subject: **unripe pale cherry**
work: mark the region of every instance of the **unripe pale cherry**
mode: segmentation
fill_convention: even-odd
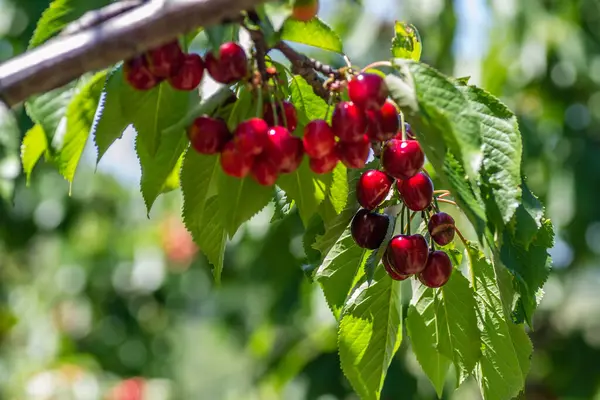
[[[146,56],[150,72],[158,78],[167,78],[176,74],[181,66],[183,65],[185,56],[177,40],[176,40],[150,50],[146,54]]]
[[[304,130],[303,142],[306,153],[312,158],[321,158],[333,152],[335,145],[335,136],[332,130],[326,121],[319,119],[311,121],[307,124]]]
[[[367,123],[365,112],[360,108],[351,102],[340,102],[335,107],[332,117],[332,129],[335,135],[345,142],[356,142],[361,141],[365,133],[366,133]]]
[[[218,119],[206,116],[202,116],[195,119],[188,129],[187,132],[192,147],[198,152],[202,154],[215,154],[221,151],[224,147],[226,143],[230,140],[231,136],[226,124],[222,119]]]
[[[388,195],[393,184],[393,178],[392,178],[384,172],[377,170],[368,170],[362,174],[357,183],[356,190],[356,194],[359,204],[366,209],[372,210],[381,204]]]
[[[429,250],[426,241],[422,235],[417,234],[413,235],[395,235],[390,241],[386,250],[388,254],[388,260],[394,271],[401,275],[411,275],[421,272],[426,266]]]
[[[450,278],[453,268],[450,260],[447,254],[442,251],[434,251],[429,253],[427,263],[423,271],[418,274],[418,279],[426,286],[432,288],[438,288],[446,284]]]
[[[387,215],[371,212],[365,209],[360,209],[355,215],[351,223],[351,233],[354,240],[359,247],[370,249],[377,249],[383,241],[387,232],[389,222],[389,218]]]
[[[292,18],[302,22],[306,22],[311,20],[317,15],[319,7],[319,0],[295,0],[292,10]]]
[[[396,186],[404,202],[409,209],[413,211],[421,211],[429,207],[433,200],[433,184],[430,178],[424,172],[420,172],[410,178],[405,180],[399,180],[396,182]]]
[[[177,72],[168,78],[169,85],[178,90],[189,91],[198,87],[202,79],[204,71],[204,63],[198,54],[186,54],[183,63]]]
[[[380,108],[384,103],[388,95],[388,89],[386,84],[382,77],[376,74],[370,73],[363,73],[351,78],[348,82],[348,94],[351,101],[364,110],[372,109],[374,110]]]

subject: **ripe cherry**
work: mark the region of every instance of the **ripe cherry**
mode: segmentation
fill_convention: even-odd
[[[410,140],[404,141],[405,140],[392,139],[385,143],[382,152],[382,164],[385,170],[392,176],[398,179],[407,179],[413,176],[423,167],[424,161],[424,155],[421,149],[419,142]]]
[[[156,78],[149,70],[146,58],[142,56],[138,56],[125,62],[123,66],[123,74],[125,79],[134,89],[141,90],[148,90],[160,83],[160,79]]]
[[[382,107],[388,95],[388,89],[386,84],[382,77],[376,74],[368,73],[362,73],[357,76],[350,79],[348,83],[348,93],[350,100],[363,109],[377,109]]]
[[[393,237],[390,241],[386,250],[388,254],[388,260],[394,271],[401,275],[411,275],[421,272],[426,266],[429,251],[426,241],[422,235],[416,234],[414,235],[398,235]]]
[[[300,138],[291,136],[290,144],[290,148],[289,152],[284,159],[282,164],[280,168],[280,173],[291,173],[298,169],[303,159],[304,151],[302,140]]]
[[[208,52],[205,57],[206,66],[209,73],[214,80],[218,82],[227,84],[235,82],[247,76],[248,72],[248,65],[246,53],[242,47],[236,43],[232,42],[228,42],[220,45],[218,58],[212,52]]]
[[[387,248],[382,258],[382,262],[385,269],[388,274],[391,278],[395,280],[400,281],[407,279],[411,275],[402,275],[396,272],[392,266],[388,258],[388,253]]]
[[[452,265],[448,255],[444,252],[439,250],[430,252],[428,258],[427,263],[423,271],[419,273],[418,278],[425,286],[432,288],[438,288],[447,283],[452,273]]]
[[[389,224],[389,220],[388,216],[369,211],[365,209],[360,209],[354,217],[351,223],[351,233],[354,240],[359,247],[370,249],[377,249],[381,244],[385,238]]]
[[[223,171],[228,175],[239,178],[247,176],[251,169],[254,159],[252,156],[245,155],[240,152],[233,141],[228,141],[225,145],[221,153],[220,161]]]
[[[257,155],[261,153],[266,145],[267,137],[269,128],[267,124],[263,119],[257,118],[252,118],[242,122],[237,127],[234,135],[234,139],[237,147],[242,153],[250,155]]]
[[[295,131],[298,122],[296,109],[292,103],[288,101],[282,101],[281,103],[277,102],[276,106],[277,112],[278,125],[287,127],[290,132]],[[270,126],[276,126],[273,110],[272,103],[268,102],[264,107],[263,115],[265,120]]]
[[[270,186],[274,185],[277,179],[278,175],[277,168],[270,163],[268,161],[263,155],[256,157],[252,166],[251,171],[252,176],[257,183],[264,186]]]
[[[221,151],[230,138],[231,136],[226,123],[222,120],[204,116],[202,116],[195,119],[191,126],[188,128],[187,133],[192,146],[196,151],[202,154],[215,154]]]
[[[189,91],[195,89],[200,83],[202,79],[204,71],[204,63],[198,54],[186,54],[182,65],[176,73],[168,78],[170,84],[174,89]]]
[[[326,121],[318,119],[308,123],[304,129],[303,143],[306,153],[313,158],[321,158],[333,152],[335,145],[335,137],[332,130]]]
[[[370,210],[374,209],[382,203],[388,195],[393,183],[393,178],[381,171],[377,170],[367,170],[360,177],[356,187],[356,193],[359,204],[363,207]]]
[[[381,108],[367,111],[367,116],[368,126],[367,133],[372,140],[381,141],[383,142],[392,138],[397,134],[400,124],[398,111],[393,102],[387,100]]]
[[[424,172],[420,172],[410,178],[402,181],[397,181],[396,186],[404,202],[409,209],[413,211],[421,211],[427,208],[433,202],[433,184],[430,178]]]
[[[343,142],[337,142],[335,150],[339,158],[347,168],[360,168],[364,167],[369,156],[370,142],[367,135],[363,135],[361,141],[353,143]]]
[[[181,66],[183,65],[185,56],[180,47],[179,42],[175,40],[154,49],[148,51],[146,55],[150,72],[155,76],[159,78],[167,78],[176,74]]]
[[[281,172],[290,172],[299,166],[299,157],[301,159],[303,152],[301,139],[292,136],[288,130],[282,126],[276,126],[269,129],[268,131],[266,144],[264,149],[264,153],[269,162]]]
[[[292,18],[293,18],[299,21],[306,22],[310,20],[316,16],[318,12],[319,6],[319,0],[295,0],[292,10]]]
[[[339,160],[339,159],[335,151],[334,151],[320,158],[310,158],[309,165],[312,171],[318,174],[324,174],[332,171],[336,166]]]
[[[428,223],[428,230],[431,236],[436,243],[441,246],[444,246],[450,243],[454,239],[455,233],[455,222],[453,218],[448,214],[444,212],[440,212],[431,216],[431,217]]]
[[[354,142],[361,141],[366,131],[367,125],[366,116],[363,110],[353,103],[351,102],[339,102],[335,108],[332,117],[332,129],[335,135],[339,137],[341,141],[348,142]]]

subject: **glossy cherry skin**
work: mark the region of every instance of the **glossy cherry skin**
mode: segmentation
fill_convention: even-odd
[[[150,71],[145,57],[139,56],[126,61],[123,65],[123,74],[125,79],[134,89],[141,90],[147,90],[151,89],[160,83],[160,79],[156,78]]]
[[[354,142],[361,141],[364,134],[366,133],[367,123],[366,115],[363,110],[351,102],[340,102],[335,107],[332,117],[332,129],[335,135],[345,142]]]
[[[261,185],[266,186],[270,186],[274,185],[278,177],[278,170],[263,156],[256,157],[252,166],[251,170],[251,174],[255,181]]]
[[[279,170],[282,173],[291,173],[298,169],[302,161],[304,154],[304,150],[302,141],[300,138],[292,136],[290,143],[290,149],[283,161],[283,162]]]
[[[303,143],[306,153],[312,158],[321,158],[333,152],[335,145],[335,136],[332,130],[325,120],[317,119],[308,123],[304,129]]]
[[[265,156],[272,165],[280,172],[286,173],[291,172],[299,166],[303,152],[302,143],[301,139],[292,136],[288,130],[282,126],[276,126],[268,129],[267,140],[264,150]]]
[[[452,273],[453,268],[450,260],[447,254],[442,251],[434,251],[429,253],[427,263],[423,271],[418,274],[418,279],[426,286],[432,288],[439,288],[447,283]]]
[[[296,0],[293,6],[292,11],[292,18],[302,22],[306,22],[312,19],[317,15],[319,8],[319,0]]]
[[[393,237],[390,241],[386,250],[388,254],[388,260],[394,271],[401,275],[411,275],[421,272],[426,266],[429,251],[426,241],[422,235],[416,234],[414,235],[398,235]]]
[[[201,57],[197,54],[186,54],[182,65],[176,73],[168,78],[168,81],[172,87],[179,90],[188,91],[192,90],[198,87],[202,79],[204,71],[204,63]]]
[[[360,177],[356,187],[356,194],[359,204],[366,209],[373,210],[383,202],[388,195],[393,184],[393,178],[381,171],[377,170],[367,170]]]
[[[222,119],[218,119],[205,116],[202,116],[195,119],[191,126],[188,128],[187,133],[192,146],[196,151],[202,154],[215,154],[221,151],[230,139],[231,135],[226,124]]]
[[[453,241],[455,234],[455,220],[448,214],[444,212],[440,212],[432,215],[428,223],[428,230],[435,243],[443,247]]]
[[[393,177],[399,179],[407,179],[413,176],[423,167],[424,161],[424,155],[421,149],[419,142],[411,140],[404,141],[396,139],[392,139],[385,143],[382,152],[382,164],[385,170]]]
[[[368,73],[362,73],[357,76],[350,79],[348,83],[348,94],[351,101],[364,110],[371,109],[375,110],[383,106],[389,93],[387,86],[382,77],[376,74]]]
[[[205,57],[206,66],[209,73],[215,81],[226,84],[232,83],[240,80],[248,75],[248,62],[246,54],[243,48],[235,42],[228,42],[220,45],[218,58],[212,52],[208,52]]]
[[[175,75],[184,63],[185,56],[180,47],[179,42],[175,40],[154,49],[147,51],[146,56],[150,72],[158,78],[167,78]]]
[[[368,124],[367,133],[371,140],[380,141],[382,142],[394,138],[399,129],[400,123],[398,111],[393,102],[387,100],[381,108],[367,111],[367,118]]]
[[[339,160],[339,159],[335,151],[334,151],[320,158],[310,158],[309,165],[312,171],[318,174],[324,174],[332,171],[336,166]]]
[[[360,168],[364,167],[369,156],[370,142],[367,135],[363,135],[362,141],[352,143],[342,142],[341,141],[336,143],[336,152],[338,157],[347,168]]]
[[[225,145],[221,153],[220,161],[223,171],[228,175],[239,178],[246,177],[251,170],[254,161],[254,157],[241,154],[233,141],[228,141]]]
[[[277,112],[278,125],[287,127],[290,132],[294,132],[297,127],[297,122],[298,122],[296,109],[292,103],[288,101],[282,101],[280,105],[279,101],[276,106]],[[265,120],[271,127],[276,125],[273,110],[271,102],[265,104],[264,109],[263,116]],[[285,114],[285,120],[283,119]]]
[[[410,275],[402,275],[396,272],[389,261],[387,249],[386,250],[382,258],[382,263],[385,269],[388,274],[393,280],[402,281],[410,277]]]
[[[385,238],[389,224],[389,220],[388,216],[368,211],[364,209],[360,209],[355,215],[351,223],[351,233],[354,240],[359,247],[373,250],[379,248]]]
[[[263,119],[257,118],[251,118],[251,119],[241,122],[237,127],[234,134],[234,138],[236,145],[241,152],[248,155],[257,155],[262,152],[266,145],[269,127]]]
[[[409,209],[413,211],[421,211],[427,208],[433,202],[433,184],[430,178],[424,172],[420,172],[407,180],[397,181],[396,186],[404,202]]]

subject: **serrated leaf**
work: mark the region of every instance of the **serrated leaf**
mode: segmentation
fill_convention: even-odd
[[[204,209],[199,220],[198,225],[193,225],[191,232],[195,242],[197,243],[201,252],[206,255],[207,259],[214,266],[213,275],[217,284],[220,283],[223,266],[225,248],[227,240],[227,231],[223,225],[219,214],[221,206],[219,196],[213,196],[206,201],[204,205]]]
[[[32,171],[35,166],[44,153],[45,154],[48,148],[48,145],[45,134],[41,125],[37,124],[26,132],[21,147],[21,160],[25,174],[26,174],[27,184],[29,184]]]
[[[544,211],[544,207],[535,195],[530,190],[524,181],[521,183],[522,193],[522,201],[516,211],[514,220],[516,221],[512,230],[515,240],[519,243],[527,250],[531,242],[541,227]]]
[[[276,186],[275,189],[275,194],[273,200],[274,206],[274,213],[270,221],[272,223],[281,220],[287,216],[292,210],[294,205],[294,201],[290,198],[287,195],[282,189]]]
[[[387,247],[387,244],[390,240],[394,234],[396,230],[396,225],[397,219],[392,216],[393,215],[388,215],[388,221],[389,221],[385,236],[380,246],[369,255],[365,263],[364,268],[364,272],[366,279],[368,283],[372,282],[377,268],[380,264]]]
[[[305,226],[307,226],[311,218],[317,211],[321,202],[325,199],[331,179],[331,174],[315,174],[309,167],[309,161],[306,156],[297,170],[290,174],[281,175],[277,183],[295,203],[298,208],[300,216]]]
[[[329,189],[327,196],[336,214],[340,214],[345,208],[348,201],[349,187],[347,168],[342,163],[338,163],[332,172],[332,183]]]
[[[318,18],[314,18],[307,22],[298,21],[292,18],[287,18],[281,29],[281,40],[285,40],[312,46],[339,53],[343,53],[343,45],[341,40],[337,34],[326,24]]]
[[[376,273],[372,284],[362,281],[351,294],[343,310],[338,336],[339,352],[342,369],[352,386],[362,399],[379,399],[388,367],[402,340],[402,312],[399,282],[391,280],[381,267]]]
[[[321,258],[320,252],[314,249],[312,246],[316,240],[317,236],[324,233],[324,222],[318,214],[314,214],[310,220],[308,225],[305,230],[302,240],[304,250],[309,263],[317,263]],[[317,264],[313,264],[314,268],[311,273],[315,271],[318,266]],[[312,279],[312,273],[311,276]]]
[[[300,124],[305,126],[311,121],[317,119],[325,119],[328,111],[328,104],[320,97],[315,94],[311,86],[307,83],[305,79],[299,75],[294,75],[291,79],[290,84],[291,100],[296,108]]]
[[[399,58],[410,59],[416,61],[420,60],[422,49],[421,39],[418,31],[414,25],[396,20],[394,27],[394,37],[392,41],[391,53],[393,58]]]

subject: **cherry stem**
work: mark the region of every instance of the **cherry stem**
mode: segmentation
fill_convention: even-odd
[[[460,230],[455,225],[455,231],[461,240],[464,246],[467,247],[467,241]]]
[[[405,222],[405,208],[406,208],[405,204],[402,204],[402,208],[400,212],[401,221],[401,225],[402,231],[401,233],[403,233],[405,232],[404,228]]]
[[[374,62],[368,65],[361,70],[361,72],[364,72],[369,69],[373,69],[379,67],[392,67],[392,66],[391,62],[387,61],[376,61],[378,62]]]
[[[459,207],[456,202],[455,202],[451,200],[440,198],[438,196],[437,201],[445,203],[455,205],[453,206]]]
[[[451,193],[447,190],[434,190],[433,194],[434,193],[435,194],[439,194],[443,193],[447,194]]]
[[[257,102],[256,117],[259,118],[261,117],[261,113],[263,108],[263,89],[261,86],[259,89],[258,87]]]
[[[400,111],[401,127],[402,136],[402,140],[405,141],[407,140],[407,134],[405,124],[404,116],[403,112]]]
[[[343,58],[345,63],[346,63],[347,67],[351,69],[352,68],[352,64],[350,60],[346,54],[343,54]]]
[[[272,91],[271,90],[269,87],[269,97],[271,105],[273,116],[274,122],[277,127],[279,124],[279,120],[278,120],[276,103],[274,98],[274,94],[270,92]]]
[[[449,193],[444,193],[438,196],[438,198],[442,199],[443,198],[452,194],[448,192]]]
[[[324,115],[324,119],[326,122],[329,116],[329,112],[330,112],[333,101],[333,94],[334,93],[330,92],[328,101],[328,105],[325,116]]]
[[[279,96],[277,99],[278,106],[279,105],[282,116],[284,127],[288,128],[287,119],[284,106],[283,101]],[[273,80],[276,91],[276,93],[280,91],[280,88],[278,83],[274,76],[272,79]]]

